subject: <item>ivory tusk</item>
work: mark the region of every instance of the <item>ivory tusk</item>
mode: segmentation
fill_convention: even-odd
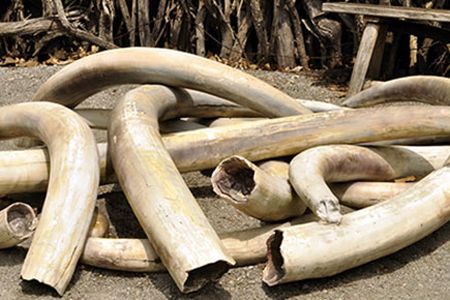
[[[450,147],[446,146],[410,147],[371,147],[367,149],[355,146],[326,146],[315,148],[319,150],[309,154],[309,149],[299,156],[306,155],[298,167],[304,179],[301,184],[305,190],[314,184],[311,182],[323,173],[334,178],[327,178],[328,181],[345,181],[359,179],[373,179],[386,180],[413,175],[418,178],[422,177],[434,170],[443,166],[446,160],[450,155]],[[245,158],[238,156],[233,156],[222,161],[214,171],[211,178],[212,187],[216,194],[230,202],[234,207],[251,216],[264,221],[277,221],[302,214],[305,209],[304,203],[291,188],[288,181],[289,175],[289,164],[282,161],[267,161],[257,166]],[[374,191],[377,186],[359,183],[358,185],[331,188],[329,198],[338,193],[334,199],[337,203],[338,198],[357,207],[367,206],[367,202],[374,204],[389,196],[402,187],[385,185]],[[338,169],[342,161],[347,159],[351,161],[346,167],[352,177],[344,171]],[[379,171],[393,172],[393,174],[380,174],[375,178],[372,173],[375,168]],[[357,161],[348,158],[351,150],[353,155],[362,148]],[[359,169],[357,173],[353,173],[354,162]],[[315,182],[314,185],[324,184],[323,180]],[[304,163],[311,168],[305,171]],[[364,191],[363,187],[372,189]],[[382,194],[377,194],[384,191],[384,198]],[[313,200],[316,194],[312,193]],[[316,173],[320,170],[320,175]],[[326,188],[322,186],[317,188]]]
[[[305,211],[306,207],[303,201],[293,192],[288,180],[288,174],[289,164],[279,161],[271,161],[264,163],[259,167],[255,165],[245,158],[238,156],[233,156],[222,161],[214,171],[211,177],[211,181],[214,192],[221,197],[225,199],[236,208],[248,215],[264,221],[277,221],[286,219],[290,217],[302,215]]]
[[[189,99],[192,99],[193,105],[191,114],[195,113],[197,117],[204,118],[220,117],[221,118],[253,118],[255,119],[263,117],[260,113],[215,96],[193,90],[185,89],[186,94]],[[109,109],[83,108],[76,108],[75,110],[79,115],[83,117],[89,126],[94,129],[107,129],[109,123],[111,110]],[[337,110],[346,110],[350,109],[333,104],[312,100],[294,99],[307,108],[314,112],[323,112]],[[169,132],[173,130],[165,130]],[[164,126],[161,123],[160,127]]]
[[[446,166],[435,171],[417,183],[413,187],[385,202],[343,216],[341,225],[334,225],[315,223],[305,224],[277,230],[268,241],[268,262],[263,273],[263,281],[270,286],[293,281],[330,276],[390,254],[395,252],[421,239],[436,230],[450,220],[450,167]]]
[[[87,241],[81,260],[82,263],[97,267],[115,270],[138,272],[155,272],[164,271],[165,268],[155,251],[147,239],[129,239],[123,238],[115,239],[97,238],[91,237]],[[266,242],[267,238],[272,234],[274,229],[311,222],[316,220],[315,215],[309,214],[285,223],[280,224],[266,225],[261,227],[226,233],[219,234],[222,242],[225,248],[236,261],[236,266],[242,266],[260,263],[265,260],[267,251]]]
[[[330,145],[311,148],[298,155],[290,162],[289,179],[295,191],[311,210],[322,220],[329,223],[339,223],[342,217],[339,211],[339,200],[331,191],[326,182],[337,182],[357,180],[371,180],[386,181],[409,176],[422,177],[436,169],[442,167],[449,156],[450,147],[375,147],[369,148],[351,145]]]
[[[109,228],[110,224],[108,219],[104,214],[99,211],[97,207],[96,207],[93,215],[89,231],[89,237],[100,238],[102,238],[106,236],[109,232]]]
[[[112,113],[108,135],[111,157],[118,180],[137,218],[153,247],[181,291],[186,293],[196,291],[212,280],[218,279],[235,261],[226,252],[218,237],[178,171],[168,152],[164,146],[159,133],[158,120],[163,119],[176,108],[180,91],[161,86],[145,86],[129,92],[118,103]]]
[[[310,113],[311,112],[289,96],[268,84],[250,75],[214,61],[187,53],[166,49],[137,47],[135,48],[125,48],[105,51],[77,60],[52,76],[41,86],[33,97],[33,101],[50,101],[73,107],[90,96],[113,85],[126,84],[163,84],[169,86],[189,88],[209,93],[219,97],[228,99],[268,116],[284,116]]]
[[[369,106],[381,103],[396,101],[416,101],[439,105],[449,105],[450,85],[450,79],[448,78],[436,76],[409,76],[407,77],[391,80],[375,86],[361,92],[347,99],[344,103],[345,106],[352,107],[358,107]]]
[[[329,185],[334,195],[336,195],[340,203],[346,206],[357,209],[368,207],[387,200],[403,192],[412,187],[415,184],[411,182],[354,182],[350,183],[333,183]]]
[[[25,103],[0,107],[0,138],[7,138],[26,135],[41,138],[49,149],[49,156],[51,167],[49,178],[48,189],[41,216],[28,253],[23,264],[21,275],[24,280],[36,280],[52,287],[61,295],[70,281],[83,248],[93,214],[99,182],[99,160],[94,137],[90,129],[77,114],[57,103]],[[12,171],[1,176],[11,176],[12,182],[22,182],[21,175]]]
[[[361,109],[345,111],[338,111],[251,122],[234,126],[203,129],[187,132],[173,134],[163,137],[163,142],[178,168],[182,172],[214,168],[224,159],[233,155],[239,155],[254,161],[296,154],[305,149],[324,144],[346,143],[350,144],[363,143],[407,137],[415,137],[433,135],[444,135],[450,131],[450,107],[424,107],[388,107],[373,109]],[[0,151],[0,194],[7,194],[28,191],[37,191],[45,189],[48,172],[48,155],[45,149],[8,151]],[[103,182],[112,182],[111,166],[108,166],[106,158],[106,144],[99,144],[99,150],[101,157],[101,171]]]
[[[33,210],[29,205],[22,203],[15,203],[0,211],[0,249],[10,248],[16,245],[29,238],[33,234],[37,220],[36,216]]]

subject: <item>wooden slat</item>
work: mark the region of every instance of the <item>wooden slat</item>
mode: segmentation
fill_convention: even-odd
[[[367,74],[372,57],[379,35],[381,28],[381,24],[372,23],[368,23],[365,28],[362,36],[356,59],[350,81],[349,88],[347,94],[347,98],[361,91]]]
[[[402,7],[388,6],[365,4],[341,3],[324,3],[321,9],[325,12],[329,12],[353,14],[391,18],[402,18],[407,19],[431,21],[446,22],[450,22],[450,10],[436,9],[430,9],[411,7]]]

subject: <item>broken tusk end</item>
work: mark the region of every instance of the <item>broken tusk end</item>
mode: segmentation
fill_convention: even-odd
[[[335,199],[325,199],[320,202],[320,205],[316,212],[316,214],[322,222],[332,224],[338,224],[340,223],[342,219],[342,215],[340,212],[340,206],[337,200]]]

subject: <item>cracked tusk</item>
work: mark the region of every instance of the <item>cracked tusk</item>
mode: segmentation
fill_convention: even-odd
[[[328,187],[327,182],[338,182],[358,180],[370,180],[387,181],[409,176],[422,177],[443,166],[450,153],[450,147],[405,147],[400,146],[372,147],[364,147],[352,145],[329,145],[311,148],[297,155],[290,163],[289,179],[296,192],[311,210],[323,221],[329,223],[339,223],[341,218],[339,210],[339,200]]]
[[[137,48],[126,48],[104,51],[78,60],[59,71],[50,78],[41,86],[33,97],[33,101],[50,101],[73,107],[92,95],[111,86],[123,84],[163,84],[169,86],[189,88],[204,92],[228,99],[268,116],[280,116],[306,114],[311,112],[286,94],[266,83],[250,75],[214,61],[194,55],[174,50],[154,48],[135,47]]]
[[[345,106],[354,107],[365,107],[377,104],[398,101],[417,101],[437,105],[450,105],[450,79],[448,78],[436,76],[409,76],[388,81],[365,90],[347,99],[344,103]]]
[[[374,109],[363,109],[322,113],[251,122],[239,125],[195,130],[195,131],[170,134],[162,138],[164,144],[174,161],[178,169],[182,172],[214,168],[224,159],[233,155],[239,155],[254,161],[296,154],[305,149],[325,144],[346,143],[352,144],[392,139],[404,137],[414,137],[432,135],[444,135],[450,131],[450,107],[389,107]],[[47,151],[39,148],[34,150],[8,151],[0,151],[0,194],[7,194],[25,191],[36,191],[45,189],[48,172],[48,156]],[[106,158],[106,144],[99,144],[99,150],[101,157],[101,171],[103,182],[112,182],[111,166],[108,166]],[[214,153],[207,150],[214,149]]]
[[[0,107],[0,138],[8,138],[26,135],[41,138],[48,147],[49,155],[44,158],[50,160],[51,167],[47,192],[41,216],[28,253],[22,268],[21,275],[24,280],[36,280],[52,287],[61,295],[67,286],[72,276],[84,245],[94,209],[99,181],[99,161],[97,149],[94,137],[89,127],[76,113],[58,104],[45,102],[39,103],[34,102]],[[17,182],[23,181],[18,174],[12,172],[8,174]]]
[[[277,230],[268,241],[268,262],[263,273],[263,281],[270,286],[305,279],[327,277],[361,265],[395,252],[425,237],[450,220],[450,197],[449,193],[450,175],[450,166],[445,166],[422,179],[411,188],[384,202],[343,216],[341,224],[335,225],[316,223],[305,224]]]
[[[10,248],[29,238],[33,233],[36,226],[37,220],[36,216],[33,210],[29,205],[22,203],[15,203],[0,211],[0,249]]]

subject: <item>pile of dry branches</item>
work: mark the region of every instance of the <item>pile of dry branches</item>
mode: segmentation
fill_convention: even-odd
[[[146,46],[176,49],[206,57],[214,56],[224,62],[238,66],[246,67],[250,65],[276,67],[282,69],[293,68],[299,65],[305,69],[321,67],[334,68],[351,65],[360,39],[364,21],[359,17],[331,15],[321,11],[322,0],[285,0],[267,1],[245,0],[185,0],[181,1],[167,0],[98,0],[94,1],[78,0],[44,0],[38,1],[8,0],[0,8],[0,56],[4,58],[3,64],[24,64],[20,59],[34,61],[24,65],[34,65],[36,60],[53,63],[83,56],[85,52],[91,52],[91,45],[105,49],[132,46]],[[413,49],[409,49],[409,41],[406,37],[396,46],[400,54],[399,72],[403,74],[410,72],[409,51],[418,51],[420,59],[418,73],[445,75],[450,62],[449,50],[445,44],[427,39],[419,39]],[[446,1],[434,0],[430,1],[401,1],[397,4],[444,8]]]
[[[0,137],[33,136],[42,140],[49,148],[0,152],[0,194],[48,190],[38,222],[30,206],[18,203],[0,211],[0,248],[13,247],[34,233],[21,273],[23,280],[36,280],[52,287],[60,294],[64,293],[79,261],[98,267],[129,271],[155,272],[166,269],[182,292],[192,292],[217,279],[231,267],[268,261],[262,277],[269,286],[291,281],[330,276],[394,252],[426,236],[450,220],[450,167],[447,160],[450,150],[449,146],[392,146],[396,144],[411,144],[447,141],[450,133],[450,108],[446,106],[392,106],[375,109],[350,108],[407,99],[448,106],[450,97],[450,79],[430,76],[407,77],[379,84],[346,100],[346,107],[294,99],[271,86],[245,73],[211,60],[173,50],[153,48],[127,48],[107,51],[80,59],[52,76],[35,93],[32,102],[7,106],[0,108]],[[239,210],[262,221],[283,222],[252,229],[218,235],[210,224],[181,176],[181,172],[216,168],[211,177],[214,190]],[[107,219],[95,211],[98,186],[118,181],[148,239],[109,239],[104,237],[108,229]],[[112,111],[92,110],[71,110],[88,97],[111,86],[120,84],[143,84],[123,95]],[[108,129],[108,144],[97,144],[90,128]],[[172,134],[162,136],[159,121],[170,121]],[[344,204],[356,210],[344,215],[339,204]],[[384,141],[384,146],[351,145]],[[206,118],[232,118],[206,122]]]

